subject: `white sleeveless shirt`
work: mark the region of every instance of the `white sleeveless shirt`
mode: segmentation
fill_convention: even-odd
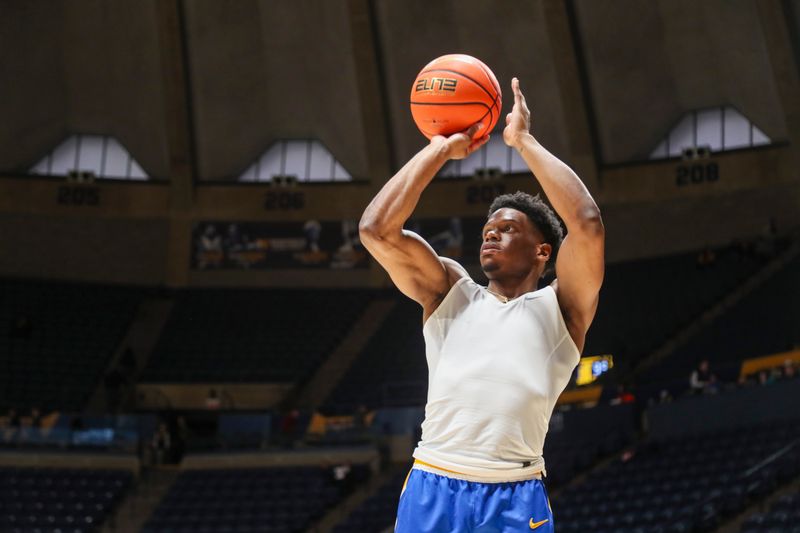
[[[413,455],[416,459],[463,475],[476,481],[494,482],[527,479],[537,472],[544,471],[543,447],[551,414],[557,399],[568,383],[581,355],[569,334],[553,288],[549,286],[503,303],[468,277],[457,281],[423,326],[429,372],[429,388],[421,439]]]

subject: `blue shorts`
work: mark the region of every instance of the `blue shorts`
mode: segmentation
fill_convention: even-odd
[[[540,479],[501,483],[482,483],[455,479],[418,469],[412,469],[400,498],[395,533],[447,533],[451,532],[498,533],[523,532],[550,533],[554,531],[553,518],[544,484]]]

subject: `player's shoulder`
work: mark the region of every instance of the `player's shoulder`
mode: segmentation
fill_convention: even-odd
[[[423,323],[427,323],[429,317],[434,315],[439,309],[441,304],[454,298],[453,294],[457,292],[469,291],[468,286],[475,284],[467,270],[458,262],[449,258],[439,256],[440,261],[447,273],[447,290],[442,292],[432,306],[427,307],[423,307],[424,311],[423,316]],[[457,285],[460,289],[456,289]]]
[[[450,282],[450,287],[462,278],[467,278],[471,279],[471,277],[465,268],[460,263],[450,258],[439,256],[439,259],[446,271]]]

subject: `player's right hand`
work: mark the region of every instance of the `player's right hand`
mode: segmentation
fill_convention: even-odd
[[[446,137],[440,135],[434,136],[431,140],[431,145],[434,146],[450,159],[463,159],[467,157],[478,149],[489,140],[489,134],[485,135],[476,139],[473,137],[485,126],[481,123],[476,123],[465,131],[456,133]]]

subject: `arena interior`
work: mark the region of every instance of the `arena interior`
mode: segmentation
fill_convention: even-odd
[[[358,221],[366,205],[387,179],[427,142],[410,119],[408,90],[421,67],[439,55],[456,52],[478,56],[494,70],[504,91],[503,114],[511,110],[510,79],[517,75],[533,111],[533,134],[578,173],[599,204],[606,230],[606,273],[597,314],[575,377],[556,405],[546,442],[547,480],[559,533],[800,532],[800,220],[800,0],[406,0],[2,0],[0,7],[0,530],[10,532],[162,532],[377,533],[392,532],[399,495],[423,417],[428,382],[419,306],[400,294],[359,242]],[[446,165],[425,192],[409,226],[481,280],[477,247],[489,204],[498,193],[539,190],[520,158],[501,141],[502,119],[490,142],[466,160]]]

